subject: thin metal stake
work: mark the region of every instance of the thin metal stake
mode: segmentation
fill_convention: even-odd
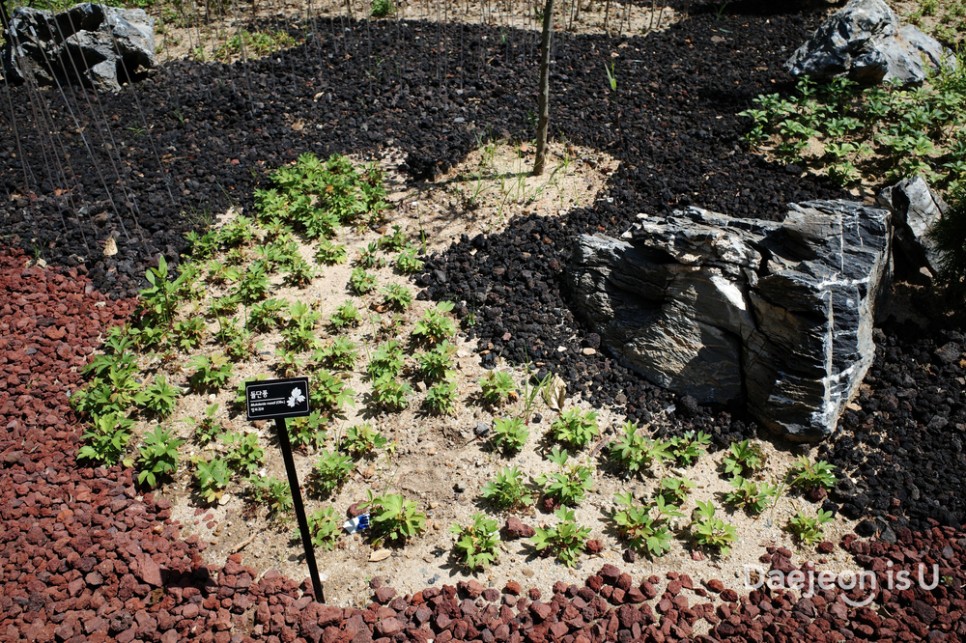
[[[323,587],[319,574],[313,544],[311,538],[297,475],[292,454],[292,450],[286,424],[285,418],[275,418],[275,425],[291,491],[299,529],[313,586],[316,602],[325,603]]]

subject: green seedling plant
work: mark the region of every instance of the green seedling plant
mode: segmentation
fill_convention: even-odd
[[[523,408],[521,414],[522,418],[526,424],[529,424],[535,410],[537,401],[541,396],[543,391],[548,389],[553,377],[553,373],[548,373],[534,385],[533,380],[537,378],[527,376],[521,384]]]
[[[368,498],[362,505],[370,512],[370,532],[373,543],[379,544],[386,542],[393,544],[401,544],[423,533],[426,526],[426,516],[412,500],[405,499],[401,494],[388,493],[380,496],[375,496],[370,489],[368,493]]]
[[[552,441],[561,445],[570,450],[578,450],[585,447],[598,436],[599,432],[596,412],[592,410],[582,412],[578,409],[571,409],[561,413],[551,425],[548,436]]]
[[[380,238],[379,243],[380,247],[386,251],[391,252],[399,252],[408,244],[408,238],[399,225],[393,225],[391,232],[384,235]]]
[[[84,377],[103,378],[112,370],[122,372],[133,373],[137,368],[135,355],[132,351],[134,348],[133,329],[129,326],[113,327],[108,331],[103,348],[105,352],[94,356],[89,364],[80,369]]]
[[[301,352],[288,350],[280,346],[275,352],[276,360],[272,367],[274,371],[283,377],[294,377],[305,370],[306,362]]]
[[[327,367],[342,371],[353,370],[358,358],[358,352],[357,345],[347,338],[341,337],[336,337],[322,348],[316,351],[313,355],[313,360],[322,364]]]
[[[568,466],[569,454],[555,446],[548,458],[552,462],[563,470],[541,474],[535,478],[535,482],[540,488],[545,497],[551,499],[554,503],[569,506],[578,506],[593,485],[592,476],[592,470],[589,466],[575,463]]]
[[[223,458],[216,457],[209,459],[198,459],[195,463],[195,472],[194,477],[196,486],[200,495],[206,503],[214,503],[221,499],[231,480],[231,473],[227,462]]]
[[[455,377],[453,360],[457,350],[455,345],[445,340],[426,351],[416,354],[416,371],[419,377],[425,382],[430,383],[442,381]]]
[[[379,18],[387,17],[394,12],[394,5],[393,0],[371,0],[371,4],[370,9],[372,17]]]
[[[679,507],[684,504],[694,487],[694,483],[687,479],[680,477],[668,477],[661,479],[655,492],[655,497],[661,499],[666,505]]]
[[[762,482],[758,482],[735,475],[730,481],[732,488],[725,496],[725,502],[734,507],[743,510],[752,515],[759,515],[776,502],[780,491],[776,486]]]
[[[400,412],[409,406],[409,399],[412,394],[412,388],[408,383],[398,379],[389,373],[384,373],[372,381],[370,397],[375,407],[389,412]]]
[[[255,239],[255,228],[252,220],[244,216],[238,216],[216,230],[219,245],[223,248],[237,248],[249,245]]]
[[[813,462],[806,456],[799,456],[795,461],[788,474],[788,482],[791,487],[806,492],[810,492],[820,489],[831,490],[837,481],[834,473],[835,467],[824,460]]]
[[[329,551],[335,548],[341,534],[341,522],[334,508],[329,506],[316,510],[307,517],[311,539],[314,546],[319,549]]]
[[[474,573],[486,568],[496,560],[500,540],[498,534],[498,524],[496,520],[488,517],[484,513],[477,512],[472,517],[472,525],[463,525],[455,524],[451,526],[450,531],[455,537],[454,549],[457,557],[465,568]]]
[[[282,340],[281,345],[284,349],[294,351],[305,351],[314,349],[319,341],[317,335],[317,327],[321,314],[303,302],[295,301],[289,305],[289,319],[281,330]]]
[[[199,233],[195,231],[190,231],[185,234],[185,240],[188,244],[189,254],[197,260],[205,260],[212,259],[216,252],[221,249],[220,242],[217,230],[211,229],[203,233]]]
[[[315,462],[308,481],[308,487],[315,497],[326,498],[339,489],[348,479],[354,468],[354,463],[347,455],[334,451],[323,451]]]
[[[233,373],[233,365],[226,355],[219,353],[215,353],[209,356],[203,355],[194,356],[188,363],[188,367],[194,371],[188,380],[192,391],[198,393],[216,391],[226,386]]]
[[[590,534],[590,529],[580,525],[576,522],[574,510],[564,507],[559,509],[554,513],[557,523],[549,527],[541,526],[535,528],[535,533],[531,540],[536,551],[551,554],[560,562],[569,567],[575,566]]]
[[[141,320],[142,327],[153,326],[164,326],[169,328],[173,322],[175,313],[180,300],[177,293],[181,286],[180,278],[171,279],[167,262],[163,255],[159,255],[157,267],[151,267],[145,272],[145,277],[149,284],[147,288],[141,290],[138,297],[139,309],[136,316]]]
[[[138,484],[150,489],[154,488],[162,481],[169,478],[177,470],[178,460],[178,449],[185,442],[174,436],[169,429],[156,424],[153,430],[145,435],[139,448],[138,457],[138,470],[137,480]]]
[[[287,519],[293,508],[293,500],[289,483],[271,476],[255,476],[249,477],[248,481],[250,498],[255,505],[266,508],[270,517],[277,520]]]
[[[728,474],[745,478],[751,478],[755,476],[764,468],[766,457],[760,445],[746,439],[731,444],[723,459],[724,470]]]
[[[481,397],[484,403],[494,407],[501,407],[518,398],[518,392],[514,381],[508,372],[491,370],[479,380],[479,384],[481,391]]]
[[[353,269],[349,279],[348,286],[349,291],[356,295],[364,295],[376,289],[377,285],[376,277],[362,268],[358,267]]]
[[[823,526],[832,520],[833,514],[829,511],[818,509],[816,516],[808,516],[801,512],[796,513],[788,522],[786,528],[796,539],[799,543],[810,546],[818,542],[824,538],[824,533]]]
[[[365,249],[359,252],[359,256],[354,260],[354,265],[360,268],[367,269],[372,269],[382,267],[384,262],[379,256],[379,245],[376,241],[367,245]]]
[[[306,260],[299,256],[287,264],[285,273],[283,279],[284,284],[298,288],[304,288],[309,285],[316,276],[315,269]]]
[[[138,406],[146,411],[149,415],[161,419],[167,418],[174,410],[182,389],[171,385],[163,374],[157,374],[149,386],[135,396],[134,400]]]
[[[360,312],[352,302],[346,302],[338,307],[329,320],[330,325],[337,330],[358,327],[362,320]]]
[[[419,252],[418,246],[408,245],[398,254],[394,264],[395,270],[399,273],[405,275],[410,275],[418,273],[422,271],[424,266],[424,262],[418,258]]]
[[[343,417],[345,407],[355,405],[355,391],[346,385],[345,381],[340,377],[325,369],[318,369],[310,377],[310,391],[309,395],[311,406],[333,417]]]
[[[202,266],[196,263],[190,258],[183,258],[179,268],[179,275],[176,294],[182,301],[196,301],[203,298],[206,293],[205,287],[202,283]]]
[[[526,485],[521,472],[515,465],[500,470],[494,479],[486,483],[482,490],[482,497],[500,509],[505,510],[521,510],[533,504],[533,498]]]
[[[455,413],[458,399],[457,392],[457,385],[455,379],[445,379],[435,383],[428,388],[423,404],[428,412],[435,415],[451,415]]]
[[[318,242],[314,257],[316,262],[322,265],[332,266],[345,263],[347,260],[347,250],[345,246],[341,244],[337,244],[325,239]]]
[[[423,317],[416,323],[412,331],[412,336],[415,341],[431,345],[435,345],[445,340],[451,339],[456,336],[457,328],[455,323],[448,315],[454,308],[454,303],[446,301],[437,303],[434,308],[427,310]]]
[[[277,299],[266,299],[249,307],[246,328],[253,332],[269,332],[279,327],[284,319],[284,312],[289,306],[285,301]]]
[[[130,440],[134,422],[120,413],[108,412],[102,415],[94,415],[82,436],[83,446],[78,450],[77,457],[78,462],[88,463],[95,466],[110,466],[118,462],[125,451]]]
[[[413,298],[412,292],[404,286],[399,284],[392,284],[383,289],[383,303],[388,309],[400,312],[406,311],[412,303]]]
[[[379,345],[371,356],[367,369],[368,376],[372,380],[377,380],[386,376],[393,377],[398,376],[402,371],[405,364],[405,358],[402,346],[398,340],[390,340]]]
[[[123,337],[116,337],[115,340],[120,350],[112,350],[94,357],[91,362],[82,368],[82,374],[95,380],[104,379],[114,373],[118,373],[129,376],[137,370],[136,355],[131,351],[133,342],[132,334],[127,334]]]
[[[237,312],[240,303],[236,296],[230,294],[212,299],[209,305],[207,313],[207,318],[230,317]]]
[[[292,266],[301,259],[298,250],[298,244],[289,233],[280,233],[274,240],[258,245],[255,249],[255,253],[258,257],[271,271]]]
[[[608,82],[611,92],[616,92],[618,85],[618,80],[616,75],[615,66],[615,61],[611,61],[609,65],[605,63],[605,70]]]
[[[260,260],[256,260],[249,264],[245,271],[241,276],[236,285],[233,294],[242,302],[248,304],[252,304],[257,302],[266,298],[269,287],[269,280],[268,271],[265,262]]]
[[[667,441],[648,437],[636,423],[628,421],[623,425],[621,434],[609,445],[608,452],[611,459],[619,469],[630,475],[640,475],[649,470],[654,465],[668,460],[672,457],[669,452],[669,446]]]
[[[505,454],[511,455],[520,452],[529,438],[529,430],[520,417],[505,417],[494,420],[490,440],[490,444],[496,449],[501,451]]]
[[[315,449],[322,445],[327,437],[326,426],[330,422],[328,418],[317,411],[313,411],[307,416],[294,418],[287,423],[291,445],[296,449]]]
[[[204,320],[199,317],[193,317],[176,321],[173,325],[173,341],[181,351],[188,351],[199,346],[203,340],[206,330],[206,326]]]
[[[696,432],[692,430],[687,432],[680,436],[676,436],[667,440],[667,451],[677,465],[683,467],[689,467],[694,465],[700,457],[707,453],[707,449],[711,442],[711,436],[704,432]]]
[[[232,248],[225,253],[224,257],[226,265],[235,268],[239,268],[245,264],[247,260],[246,253],[239,248]],[[235,281],[242,278],[242,273],[239,269],[238,277]]]
[[[134,367],[126,365],[108,369],[105,377],[95,378],[84,388],[73,394],[71,398],[71,406],[79,413],[86,416],[103,415],[107,413],[126,414],[130,408],[135,405],[138,394],[141,393],[141,386],[134,376]]]
[[[340,450],[346,453],[354,459],[369,458],[373,456],[377,449],[383,448],[388,444],[388,440],[368,423],[364,423],[360,425],[355,425],[348,428],[339,446]]]
[[[255,349],[255,345],[251,333],[247,331],[233,320],[220,317],[218,319],[219,330],[215,334],[215,339],[223,346],[228,357],[234,360],[240,360],[249,357]]]
[[[194,424],[193,435],[193,440],[201,446],[205,446],[222,435],[225,431],[225,427],[218,418],[220,407],[216,402],[207,406],[205,410],[204,415],[200,420],[189,418],[188,421]]]
[[[652,558],[661,557],[669,551],[674,538],[667,523],[669,518],[678,518],[684,516],[675,505],[665,503],[663,496],[657,495],[654,504],[648,505],[638,504],[631,493],[620,493],[614,499],[619,508],[613,512],[612,518],[619,534],[626,540],[631,549]]]
[[[729,554],[732,546],[737,538],[737,533],[734,526],[717,517],[714,505],[709,501],[698,501],[696,509],[692,512],[691,534],[693,541],[700,547],[714,551],[721,555],[725,556]]]
[[[218,438],[227,446],[227,452],[225,456],[225,461],[232,470],[244,476],[252,475],[264,464],[264,450],[259,444],[257,434],[252,432],[239,433],[233,432],[226,432]]]

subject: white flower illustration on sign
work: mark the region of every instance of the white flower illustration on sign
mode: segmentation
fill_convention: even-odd
[[[287,407],[294,408],[297,404],[305,401],[305,397],[303,393],[299,387],[295,387],[292,391],[290,396],[287,401]]]

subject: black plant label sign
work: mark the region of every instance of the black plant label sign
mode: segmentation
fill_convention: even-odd
[[[247,416],[247,420],[255,420],[274,419],[306,416],[310,414],[309,404],[308,377],[276,380],[251,381],[245,383],[245,389]]]

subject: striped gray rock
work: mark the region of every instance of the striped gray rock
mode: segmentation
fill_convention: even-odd
[[[875,84],[886,81],[897,81],[906,85],[918,85],[925,81],[927,73],[947,64],[955,64],[955,56],[937,41],[912,25],[901,25],[895,14],[883,0],[852,0],[820,26],[806,43],[797,49],[785,64],[786,69],[795,76],[805,75],[820,80],[824,80],[843,75],[863,84]]]
[[[791,205],[782,223],[736,218],[693,207],[669,217],[643,216],[620,240],[600,235],[580,236],[567,275],[578,314],[592,325],[610,352],[652,382],[709,405],[743,401],[749,411],[765,428],[796,441],[815,441],[832,434],[842,411],[855,393],[874,357],[872,335],[876,302],[890,274],[890,212],[846,201],[818,201]]]
[[[942,217],[948,207],[944,200],[932,191],[926,181],[920,175],[901,180],[895,185],[884,188],[878,196],[879,203],[892,211],[895,229],[894,242],[894,253],[898,267],[901,263],[907,272],[914,272],[925,267],[933,276],[938,273],[942,260],[936,243],[930,237],[930,231]]]
[[[106,91],[120,91],[121,83],[131,79],[137,72],[155,66],[153,20],[142,9],[123,9],[84,2],[58,14],[26,7],[19,7],[12,13],[2,54],[4,73],[7,80],[17,82],[31,82],[39,85],[78,84]]]

